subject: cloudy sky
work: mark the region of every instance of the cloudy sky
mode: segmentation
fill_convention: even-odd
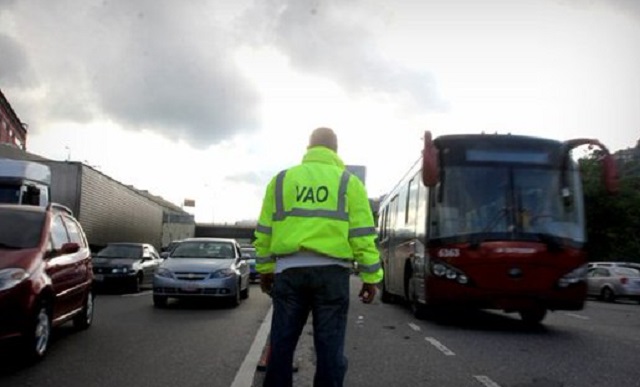
[[[494,132],[535,135],[563,140],[575,137],[595,137],[614,151],[634,146],[640,135],[640,2],[633,0],[241,0],[192,1],[148,0],[126,1],[100,0],[0,0],[0,87],[22,121],[29,125],[27,150],[53,159],[82,161],[127,184],[132,184],[179,204],[186,198],[197,201],[193,212],[198,222],[229,222],[256,218],[266,183],[274,173],[301,160],[310,131],[319,126],[330,126],[339,134],[339,153],[347,164],[366,165],[369,196],[381,196],[419,156],[423,131],[430,130],[435,134]]]

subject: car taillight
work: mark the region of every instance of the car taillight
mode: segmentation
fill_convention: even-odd
[[[620,283],[624,285],[626,285],[628,281],[628,278],[624,277],[621,277],[620,279]]]

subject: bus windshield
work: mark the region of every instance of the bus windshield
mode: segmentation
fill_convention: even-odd
[[[442,181],[435,191],[430,223],[430,239],[455,238],[462,241],[518,239],[527,240],[563,239],[579,243],[585,243],[585,231],[582,193],[578,171],[574,168],[569,170],[565,179],[568,185],[570,196],[563,197],[560,184],[563,179],[558,169],[532,164],[513,164],[475,165],[469,163],[445,167]]]

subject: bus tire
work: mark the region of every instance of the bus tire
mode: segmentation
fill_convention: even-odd
[[[541,323],[547,314],[547,310],[544,308],[538,307],[540,308],[533,308],[522,310],[519,313],[523,322],[528,325],[536,325]]]
[[[409,284],[409,305],[412,313],[414,317],[420,320],[424,320],[428,318],[428,313],[426,305],[420,303],[417,296],[415,292],[415,286],[412,280]]]
[[[380,299],[382,303],[386,303],[389,304],[394,303],[395,299],[393,295],[387,291],[386,284],[386,280],[384,277],[381,282],[381,286]]]

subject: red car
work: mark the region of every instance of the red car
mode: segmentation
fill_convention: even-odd
[[[46,207],[27,205],[10,205],[0,204],[0,279],[0,346],[7,341],[3,339],[15,338],[20,340],[21,348],[30,360],[38,360],[44,357],[49,347],[52,329],[71,320],[77,329],[86,329],[92,324],[94,308],[94,297],[91,286],[93,278],[90,250],[83,230],[68,208],[53,203]]]

